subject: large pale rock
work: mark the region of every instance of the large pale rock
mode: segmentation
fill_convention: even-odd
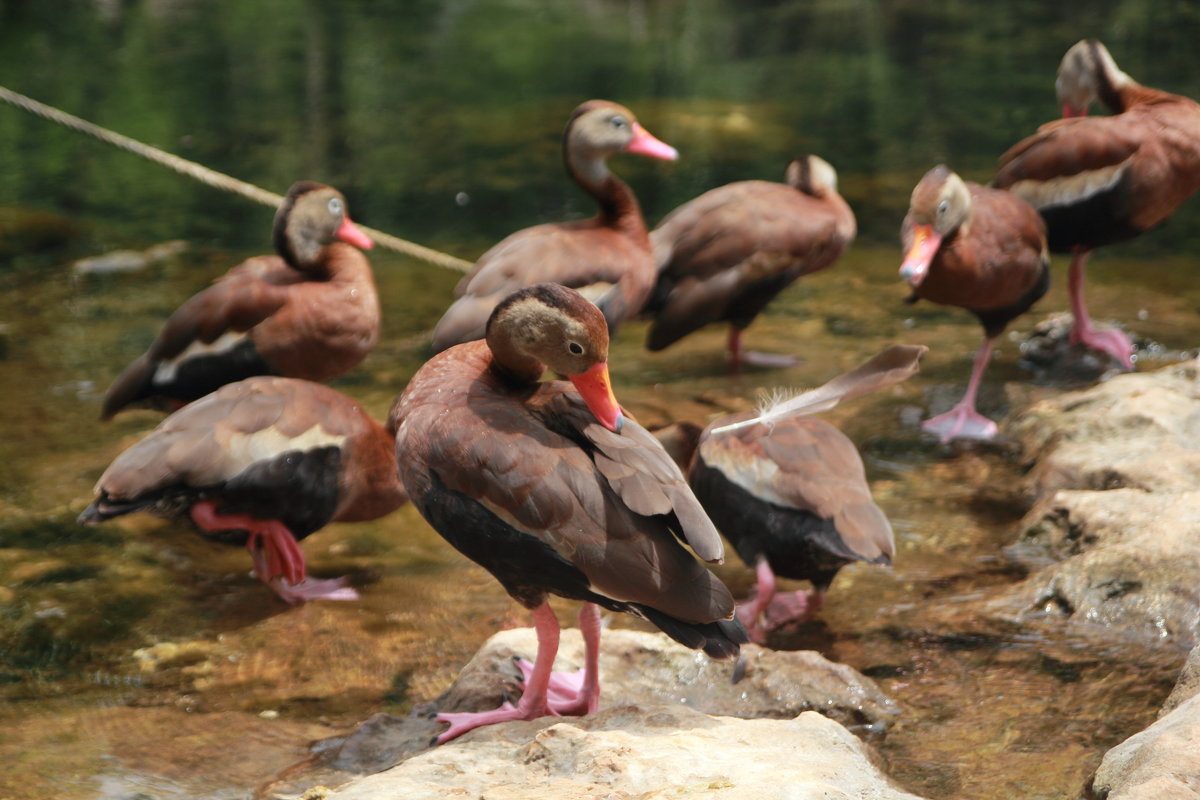
[[[1194,360],[1151,372],[1124,374],[1084,391],[1066,393],[1034,404],[1010,425],[1007,432],[1020,442],[1026,458],[1032,463],[1027,489],[1033,499],[1044,498],[1061,489],[1089,489],[1138,488],[1150,491],[1184,491],[1200,489],[1200,385]]]
[[[1200,641],[1200,520],[1200,491],[1154,493],[1132,489],[1119,489],[1108,491],[1060,491],[1034,508],[1024,520],[1022,539],[1008,550],[1008,555],[1034,569],[1029,578],[1007,589],[988,603],[988,612],[1018,622],[1063,621],[1078,628],[1075,634],[1099,635],[1100,625],[1124,635],[1135,633],[1154,640],[1169,639],[1189,646]]]
[[[566,720],[549,719],[480,728],[459,740],[415,757],[388,771],[355,780],[329,795],[335,800],[442,800],[456,797],[495,800],[577,800],[688,797],[739,800],[917,800],[915,796],[891,786],[870,761],[866,747],[841,725],[811,711],[790,720],[750,720],[708,716],[678,704],[611,708],[585,718]]]
[[[743,646],[744,678],[733,684],[734,663],[716,661],[676,643],[661,634],[627,630],[606,630],[602,636],[600,669],[602,691],[601,709],[670,706],[709,714],[752,718],[791,719],[805,711],[815,710],[846,725],[881,731],[898,712],[898,707],[867,677],[811,651],[776,652],[753,645]],[[433,718],[438,711],[486,711],[520,695],[518,657],[530,659],[536,654],[536,634],[530,628],[500,631],[486,643],[442,696],[404,718],[380,713],[363,723],[347,737],[323,743],[310,771],[273,789],[279,794],[296,793],[313,784],[339,785],[353,776],[384,770],[429,749],[431,740],[447,727]],[[570,671],[582,666],[583,644],[577,628],[564,630],[555,668]]]
[[[1084,795],[1091,800],[1200,800],[1200,697],[1194,696],[1144,730],[1107,752]]]

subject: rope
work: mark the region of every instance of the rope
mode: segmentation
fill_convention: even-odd
[[[0,86],[0,99],[18,108],[136,154],[210,186],[237,194],[250,200],[275,208],[283,202],[283,197],[162,150],[114,132]],[[360,228],[381,246],[437,266],[464,272],[472,267],[471,263],[448,254],[419,245],[389,234],[355,223]]]

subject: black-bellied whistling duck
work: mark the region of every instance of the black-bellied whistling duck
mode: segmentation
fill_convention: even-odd
[[[299,541],[332,521],[366,521],[389,514],[408,499],[397,475],[393,436],[355,401],[326,386],[298,379],[258,376],[227,385],[171,414],[148,436],[119,455],[102,475],[96,486],[97,499],[80,515],[80,522],[95,523],[135,511],[146,511],[166,517],[189,517],[206,537],[225,543],[245,545],[251,553],[257,576],[289,604],[308,599],[354,599],[358,595],[341,580],[308,579]]]
[[[413,377],[391,412],[401,477],[419,512],[457,549],[492,573],[514,599],[533,611],[539,646],[519,704],[486,712],[439,715],[451,727],[438,738],[443,742],[483,724],[555,714],[584,714],[596,710],[599,696],[598,653],[600,634],[598,606],[642,616],[681,643],[721,659],[735,655],[747,634],[733,618],[735,605],[729,590],[685,549],[683,540],[705,561],[716,562],[724,557],[720,538],[675,463],[652,435],[621,412],[610,387],[607,364],[608,334],[604,315],[578,292],[555,284],[542,284],[517,291],[497,306],[487,324],[486,340],[461,344],[433,357]],[[550,594],[585,601],[579,620],[586,647],[583,674],[571,677],[551,672],[561,629],[546,599]],[[547,367],[572,381],[538,382]]]
[[[825,592],[840,568],[855,560],[888,566],[894,553],[893,531],[886,517],[872,500],[861,457],[853,443],[833,425],[808,415],[913,375],[925,347],[894,346],[857,369],[776,407],[718,418],[702,431],[689,423],[678,423],[657,433],[677,459],[686,464],[691,487],[718,528],[733,545],[741,558],[756,571],[757,589],[753,600],[739,606],[738,615],[755,641],[762,641],[769,629],[806,620],[820,607]],[[813,591],[776,592],[776,576],[812,582]]]
[[[309,181],[294,183],[274,218],[274,245],[279,255],[253,257],[233,268],[212,285],[189,299],[173,313],[148,351],[126,368],[110,387],[103,401],[102,418],[107,419],[131,403],[145,401],[175,407],[210,393],[222,385],[255,375],[271,374],[320,381],[336,377],[360,363],[377,342],[381,312],[370,265],[360,249],[370,249],[374,243],[349,220],[344,197],[334,188]]]
[[[1056,87],[1065,118],[1047,124],[1003,154],[992,185],[1013,192],[1037,208],[1045,219],[1051,251],[1074,253],[1069,273],[1069,288],[1074,318],[1070,341],[1108,354],[1132,370],[1132,343],[1119,329],[1094,330],[1083,297],[1084,269],[1088,253],[1097,246],[1130,239],[1166,220],[1184,200],[1200,189],[1200,105],[1191,99],[1141,85],[1119,69],[1103,43],[1084,39],[1068,49],[1060,65]],[[1112,117],[1086,117],[1088,105],[1097,98],[1110,109]]]
[[[568,120],[563,137],[563,155],[568,175],[598,202],[601,211],[596,217],[579,221],[542,224],[513,233],[484,253],[455,289],[456,300],[439,321],[433,335],[433,351],[439,352],[452,345],[482,338],[492,308],[518,288],[544,282],[556,282],[581,291],[602,309],[611,332],[623,321],[640,312],[654,285],[655,273],[645,221],[632,189],[608,170],[607,158],[622,152],[669,160],[677,158],[677,151],[651,135],[626,107],[604,100],[590,100],[577,107]]]
[[[925,421],[921,427],[939,436],[944,443],[956,437],[989,439],[996,434],[996,423],[975,411],[977,392],[996,339],[1013,319],[1026,311],[1047,291],[1049,284],[1048,256],[1045,225],[1036,211],[1017,195],[965,181],[942,164],[930,170],[913,190],[910,206],[900,233],[906,255],[899,271],[913,289],[908,302],[924,299],[940,304],[959,306],[973,313],[984,327],[985,339],[977,354],[964,398],[949,411]]]
[[[786,184],[757,180],[737,182],[713,189],[675,209],[650,233],[659,279],[644,314],[654,319],[647,336],[647,347],[656,352],[711,323],[730,322],[728,345],[731,371],[737,372],[743,363],[759,366],[790,366],[796,362],[792,357],[741,351],[741,334],[776,296],[799,277],[831,266],[855,237],[857,225],[852,210],[837,191],[837,176],[832,166],[813,154],[790,162],[786,171]]]

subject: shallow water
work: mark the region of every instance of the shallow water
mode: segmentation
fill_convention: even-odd
[[[811,149],[833,162],[860,223],[860,240],[838,265],[791,288],[746,335],[751,347],[800,355],[796,368],[729,377],[723,358],[725,330],[708,329],[657,355],[643,350],[644,324],[627,325],[613,342],[614,385],[623,404],[648,426],[749,407],[764,386],[813,387],[898,341],[931,347],[918,377],[828,414],[862,447],[876,498],[896,526],[895,569],[847,567],[834,584],[818,622],[774,644],[818,649],[873,676],[904,710],[887,733],[864,731],[902,785],[928,798],[1073,798],[1106,749],[1152,721],[1184,655],[1172,642],[1063,639],[1050,628],[1006,629],[979,616],[978,601],[1022,576],[1002,558],[1020,513],[1021,471],[1009,446],[942,447],[918,434],[917,422],[958,400],[980,335],[965,311],[902,303],[895,235],[912,184],[937,160],[985,180],[997,153],[1055,113],[1051,83],[1060,52],[1084,32],[1102,35],[1126,71],[1177,91],[1200,95],[1200,16],[1169,2],[1094,3],[1089,32],[1063,9],[1019,1],[980,6],[853,3],[530,3],[513,0],[404,4],[305,5],[303,14],[277,0],[141,3],[0,4],[0,82],[277,191],[299,177],[319,177],[347,190],[353,215],[367,223],[470,258],[515,227],[588,213],[587,200],[563,181],[556,148],[565,113],[588,95],[619,98],[685,157],[671,166],[624,159],[615,168],[635,186],[650,220],[712,185],[743,178],[773,179],[792,154]],[[307,757],[309,741],[340,733],[379,710],[400,713],[437,695],[492,631],[529,621],[492,578],[457,555],[408,507],[380,522],[332,526],[303,543],[317,576],[350,574],[362,600],[287,608],[253,579],[245,552],[214,547],[183,527],[139,516],[90,529],[74,523],[104,465],[161,419],[140,410],[97,424],[99,397],[118,370],[146,347],[170,310],[234,262],[265,247],[271,214],[4,107],[0,114],[0,184],[0,616],[0,798],[245,798]],[[1200,291],[1192,279],[1199,205],[1192,203],[1160,231],[1098,255],[1089,270],[1091,310],[1162,346],[1161,364],[1200,344]],[[380,417],[425,357],[427,337],[459,276],[377,250],[372,255],[384,304],[385,336],[365,365],[334,383]],[[982,388],[981,411],[997,419],[1064,387],[1019,366],[1018,339],[1046,314],[1066,308],[1064,259],[1056,260],[1052,290],[998,348]],[[184,254],[140,273],[71,278],[72,258],[179,237],[190,243]],[[739,592],[751,586],[751,573],[733,557],[719,572]]]
[[[252,578],[244,551],[214,547],[182,527],[140,516],[89,529],[72,522],[109,459],[160,419],[150,411],[134,411],[105,426],[94,422],[99,393],[86,376],[118,368],[130,327],[151,330],[170,299],[155,295],[158,275],[133,275],[77,284],[10,278],[0,308],[13,330],[0,371],[19,419],[5,445],[5,514],[0,530],[1,641],[4,645],[0,753],[11,766],[0,780],[0,792],[29,797],[243,797],[306,757],[307,742],[339,733],[377,711],[401,712],[438,694],[490,633],[529,620],[490,577],[452,552],[410,507],[376,523],[330,526],[303,545],[315,575],[350,574],[363,599],[287,608]],[[1020,576],[999,553],[1014,537],[1020,474],[1006,446],[944,448],[920,436],[914,424],[935,404],[953,403],[965,380],[979,331],[964,312],[901,304],[894,249],[858,247],[839,265],[792,288],[748,334],[757,348],[799,354],[804,363],[787,370],[725,374],[722,330],[707,330],[658,355],[643,351],[641,323],[620,331],[611,358],[618,397],[646,425],[706,417],[752,404],[762,386],[814,386],[895,341],[930,345],[921,373],[908,382],[829,414],[863,449],[875,495],[895,525],[899,546],[894,569],[850,567],[837,578],[818,622],[774,644],[818,649],[873,676],[905,709],[887,734],[861,732],[882,751],[891,774],[912,791],[933,798],[1072,797],[1106,749],[1152,721],[1184,654],[1179,647],[1132,640],[1126,647],[1057,639],[1050,630],[1003,630],[980,619],[973,603]],[[423,358],[424,326],[437,314],[434,288],[426,291],[431,307],[405,320],[396,305],[412,305],[414,275],[449,284],[437,270],[383,255],[375,258],[389,319],[399,321],[367,364],[336,384],[380,416]],[[1196,340],[1195,291],[1173,286],[1169,293],[1139,289],[1150,315],[1133,327],[1178,350]],[[1059,387],[1033,385],[1006,343],[986,378],[981,408],[996,418]],[[1095,270],[1093,301],[1098,314],[1126,315],[1127,265],[1102,259]],[[192,255],[166,269],[186,284],[223,254]],[[719,572],[738,592],[750,588],[751,573],[733,557]],[[1062,308],[1066,298],[1057,286],[1036,311]],[[559,603],[563,623],[574,624],[571,604]],[[1014,327],[1026,332],[1041,315],[1034,313]],[[1142,274],[1173,268],[1141,263]]]

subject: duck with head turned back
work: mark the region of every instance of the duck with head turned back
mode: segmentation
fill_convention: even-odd
[[[439,352],[452,345],[483,338],[485,325],[493,308],[514,290],[543,282],[559,283],[583,292],[602,309],[611,333],[622,322],[640,312],[654,285],[655,273],[645,221],[633,190],[608,169],[607,158],[622,152],[669,160],[677,159],[677,151],[652,136],[626,107],[604,100],[589,100],[574,109],[563,134],[563,155],[568,175],[598,202],[600,213],[592,219],[542,224],[513,233],[484,253],[454,290],[457,298],[439,321],[433,335],[433,352]]]
[[[343,195],[334,188],[310,181],[294,183],[274,217],[274,244],[278,255],[253,257],[232,269],[211,286],[189,299],[172,314],[147,352],[126,368],[110,387],[103,401],[102,418],[108,419],[129,404],[146,402],[177,407],[209,393],[221,386],[254,375],[274,374],[316,381],[330,380],[360,363],[375,345],[379,334],[380,308],[370,264],[360,250],[370,249],[374,243],[349,220]]]
[[[1141,85],[1120,69],[1102,42],[1084,39],[1068,49],[1060,65],[1056,87],[1064,118],[1041,126],[1038,132],[1015,145],[1003,155],[992,185],[1013,192],[1037,208],[1045,219],[1051,251],[1073,253],[1068,286],[1074,318],[1070,341],[1109,354],[1126,369],[1132,369],[1132,343],[1122,331],[1094,329],[1083,296],[1085,262],[1091,250],[1099,246],[1133,238],[1168,219],[1183,201],[1200,189],[1200,105],[1192,99]],[[1106,117],[1086,117],[1089,105],[1098,98],[1113,114]]]
[[[721,659],[736,655],[746,631],[733,618],[734,602],[727,588],[686,550],[683,541],[704,561],[719,562],[724,554],[719,537],[676,464],[652,436],[621,412],[609,384],[607,325],[599,310],[576,291],[554,284],[541,284],[515,292],[496,307],[487,324],[485,340],[458,345],[435,356],[417,372],[390,412],[401,476],[417,509],[455,548],[490,571],[516,601],[533,610],[539,645],[520,703],[488,712],[440,715],[451,727],[438,738],[442,742],[478,726],[509,720],[594,712],[598,703],[599,606],[643,616],[679,642]],[[585,640],[585,664],[580,676],[552,674],[560,627],[546,599],[551,594],[584,601],[579,623]],[[538,383],[546,367],[571,379]]]
[[[686,470],[697,498],[745,563],[755,569],[757,589],[752,600],[739,605],[737,614],[754,641],[762,642],[770,630],[808,620],[821,606],[825,592],[840,569],[854,560],[888,566],[895,551],[892,528],[883,512],[873,502],[862,459],[852,441],[834,426],[812,415],[847,400],[905,380],[916,372],[924,347],[895,345],[856,369],[806,393],[770,404],[758,411],[722,416],[702,430],[691,423],[677,423],[654,433]],[[777,592],[777,576],[812,582],[812,591]]]
[[[357,402],[328,387],[300,379],[260,376],[229,384],[173,413],[145,438],[119,455],[96,483],[97,498],[81,515],[79,521],[92,524],[136,511],[147,511],[161,516],[190,518],[207,538],[230,544],[244,544],[252,555],[257,576],[288,603],[312,599],[355,599],[357,594],[340,580],[314,580],[306,576],[305,560],[297,542],[333,521],[367,521],[389,514],[408,499],[398,478],[392,434],[370,417]]]
[[[675,209],[649,234],[659,272],[657,285],[644,313],[653,318],[646,344],[651,351],[661,350],[704,326],[721,321],[730,323],[728,346],[731,372],[738,372],[743,363],[759,366],[791,366],[796,360],[786,356],[746,352],[741,349],[741,334],[776,296],[799,277],[831,266],[855,237],[856,224],[853,212],[837,191],[837,177],[832,165],[813,154],[790,162],[786,171],[786,184],[757,180],[735,182],[709,191]]]
[[[899,271],[913,289],[908,302],[925,299],[938,304],[958,306],[972,312],[984,327],[985,339],[977,354],[965,396],[949,411],[925,421],[922,426],[945,442],[957,437],[986,439],[995,436],[996,424],[976,411],[976,396],[996,339],[1010,323],[1044,295],[1050,285],[1045,226],[1035,209],[1014,194],[964,181],[942,164],[929,171],[913,190],[910,206],[900,233],[906,255]]]

